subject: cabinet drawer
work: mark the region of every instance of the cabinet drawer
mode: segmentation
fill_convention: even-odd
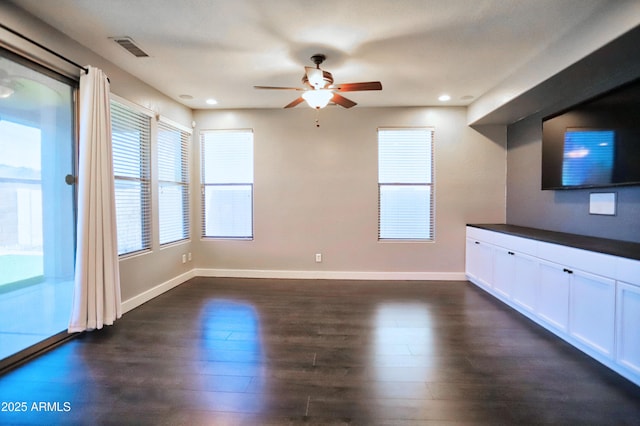
[[[535,256],[537,252],[538,241],[527,238],[520,237],[498,232],[490,231],[472,227],[467,227],[467,237],[483,241],[517,252]]]
[[[498,234],[493,241],[494,244],[505,248],[512,251],[529,255],[535,256],[537,253],[538,241],[530,239],[504,234]]]
[[[495,232],[473,227],[468,226],[466,229],[466,234],[467,238],[475,239],[483,241],[489,242],[493,241],[494,237],[497,233]]]
[[[539,242],[538,251],[538,257],[564,265],[569,268],[574,268],[594,274],[606,277],[615,277],[615,268],[617,257],[601,253],[595,252],[544,242]]]
[[[631,259],[623,258],[617,258],[617,267],[616,276],[617,280],[626,282],[631,284],[640,285],[640,261]]]

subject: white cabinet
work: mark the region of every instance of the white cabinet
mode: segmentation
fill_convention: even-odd
[[[578,271],[572,271],[570,282],[569,331],[571,335],[582,343],[608,357],[613,358],[614,345],[616,284],[614,280]]]
[[[466,245],[466,272],[469,278],[477,284],[489,287],[491,286],[492,278],[493,250],[491,245],[468,237]]]
[[[493,251],[494,255],[493,281],[492,286],[495,293],[503,298],[510,299],[521,307],[529,311],[534,312],[537,298],[538,274],[538,261],[533,257],[508,249],[496,246]]]
[[[510,297],[512,292],[512,287],[515,282],[516,271],[515,264],[515,252],[499,247],[494,248],[493,269],[493,287],[496,293],[505,297]]]
[[[539,316],[550,325],[562,331],[566,331],[568,327],[569,313],[569,284],[571,271],[557,264],[543,261],[540,261],[539,267],[540,275],[538,286],[538,302],[536,312]]]
[[[513,302],[521,308],[532,313],[536,310],[537,302],[537,290],[539,279],[539,265],[537,259],[523,254],[515,254],[515,260],[516,278],[512,290],[512,296]]]
[[[508,234],[502,226],[498,231],[467,227],[467,277],[475,284],[594,358],[636,383],[640,386],[640,261],[562,245]]]
[[[617,305],[616,320],[617,340],[616,361],[636,374],[640,376],[640,286],[637,286],[622,282],[617,282]]]

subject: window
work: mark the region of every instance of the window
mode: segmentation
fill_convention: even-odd
[[[119,101],[111,100],[113,162],[114,172],[118,250],[119,256],[149,249],[150,243],[150,137],[151,116]]]
[[[202,188],[203,224],[202,235],[206,237],[227,238],[243,238],[248,239],[253,237],[253,130],[213,130],[201,132],[202,166]]]
[[[158,123],[158,135],[157,139],[158,147],[157,159],[158,163],[158,185],[159,241],[161,245],[187,239],[189,238],[189,168],[188,149],[190,137],[190,131],[182,129],[177,125],[170,123],[162,117]]]
[[[433,240],[433,130],[428,128],[408,128],[404,129],[378,129],[378,162],[379,172],[378,185],[379,207],[378,236],[380,240]]]

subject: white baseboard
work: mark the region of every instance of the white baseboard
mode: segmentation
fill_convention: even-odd
[[[195,273],[195,268],[172,279],[158,285],[121,303],[123,314],[137,307],[150,300],[196,276]]]
[[[354,271],[302,271],[280,270],[255,270],[233,269],[212,269],[196,268],[175,277],[123,302],[121,306],[123,314],[164,293],[194,277],[218,277],[251,278],[292,279],[329,279],[352,280],[384,280],[439,281],[463,281],[467,279],[464,272],[376,272]]]
[[[199,268],[194,270],[195,276],[208,277],[262,278],[283,279],[331,279],[354,280],[416,280],[439,281],[465,281],[466,277],[464,272],[388,272],[366,271],[302,271],[280,270],[209,269]]]

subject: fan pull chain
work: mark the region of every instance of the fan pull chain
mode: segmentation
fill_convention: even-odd
[[[315,123],[316,127],[320,128],[319,119],[320,108],[316,108],[316,114]]]

